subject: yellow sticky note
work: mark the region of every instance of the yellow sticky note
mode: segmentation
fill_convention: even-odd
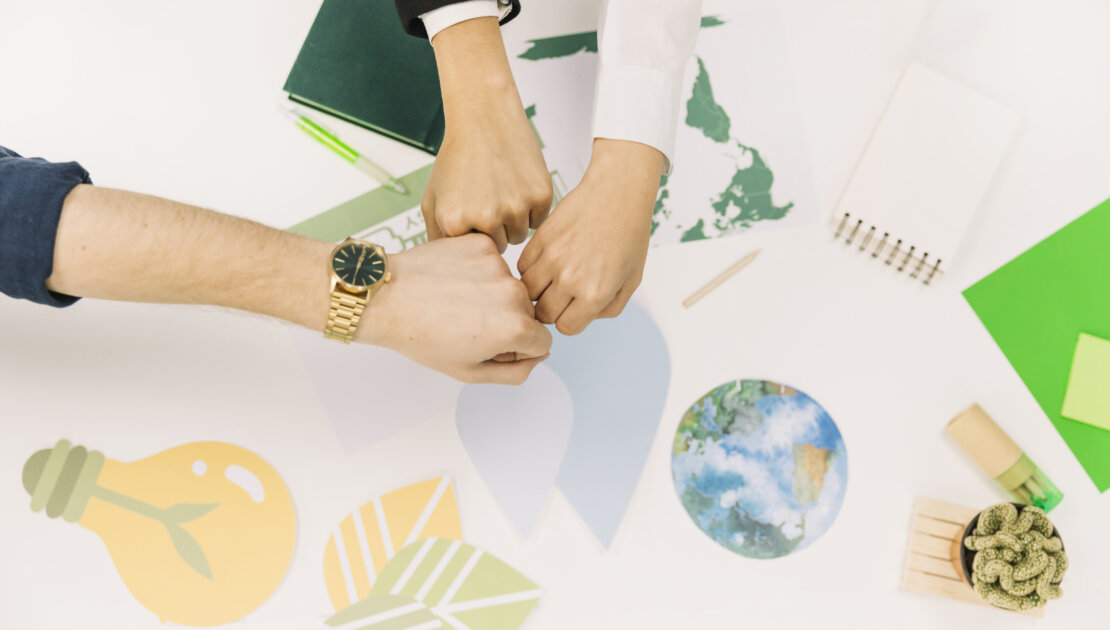
[[[1074,356],[1068,386],[1061,413],[1064,417],[1089,424],[1110,431],[1110,340],[1081,333]]]

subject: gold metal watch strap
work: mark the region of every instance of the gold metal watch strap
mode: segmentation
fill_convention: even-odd
[[[331,292],[330,309],[327,324],[324,332],[325,337],[349,344],[353,339],[365,308],[369,300],[370,294],[361,297],[348,293],[341,288],[337,288]]]

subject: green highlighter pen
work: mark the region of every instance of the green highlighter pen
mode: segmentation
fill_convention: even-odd
[[[407,194],[408,190],[400,181],[384,169],[343,142],[331,131],[307,117],[293,110],[282,108],[283,113],[301,129],[357,168],[382,184],[388,186],[399,194]]]
[[[979,465],[993,479],[1016,501],[1028,505],[1032,505],[1048,512],[1058,505],[1063,498],[1063,494],[1029,457],[994,421],[978,404],[974,404],[951,420],[946,428],[947,432]]]

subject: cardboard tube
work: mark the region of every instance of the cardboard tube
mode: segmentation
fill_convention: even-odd
[[[990,478],[996,479],[1011,469],[1023,455],[1023,451],[993,420],[978,404],[973,404],[950,421],[945,429],[983,469]]]

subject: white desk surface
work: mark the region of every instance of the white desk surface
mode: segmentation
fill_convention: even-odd
[[[558,491],[553,491],[536,531],[526,542],[514,533],[462,450],[450,413],[432,419],[383,444],[344,457],[283,325],[215,309],[89,302],[61,311],[0,299],[0,534],[0,618],[8,628],[154,628],[158,622],[125,590],[95,534],[29,511],[19,472],[28,455],[64,436],[126,462],[196,439],[229,441],[262,453],[283,476],[295,497],[300,529],[294,562],[273,598],[236,627],[312,628],[330,612],[320,567],[324,543],[337,520],[375,493],[443,472],[455,475],[466,537],[524,571],[547,591],[527,628],[822,627],[869,628],[1104,627],[1109,612],[1110,496],[1100,496],[963,299],[959,291],[1110,195],[1110,7],[1100,0],[946,0],[938,3],[931,27],[912,45],[928,2],[872,0],[752,2],[780,8],[784,16],[821,210],[830,211],[912,48],[914,57],[1022,112],[1023,126],[966,238],[956,269],[929,290],[837,249],[818,226],[652,250],[639,300],[656,316],[672,352],[673,376],[663,419],[637,491],[611,550],[602,550]],[[2,4],[0,19],[0,142],[24,154],[82,161],[100,185],[144,191],[287,226],[368,190],[368,180],[307,140],[274,112],[282,84],[320,2],[313,0],[195,0],[191,2],[44,0]],[[696,529],[675,497],[668,463],[673,430],[686,406],[712,386],[740,377],[767,378],[799,386],[827,408],[842,430],[849,454],[849,487],[838,521],[820,541],[795,555],[766,562],[730,554]],[[1067,494],[1053,515],[1074,555],[1063,598],[1039,621],[898,590],[913,498],[921,494],[980,507],[1005,498],[940,432],[946,420],[973,400],[987,408]],[[523,38],[594,28],[592,2],[531,0],[505,36]],[[427,162],[428,156],[345,126],[340,130],[401,173]],[[757,262],[689,311],[679,305],[691,290],[757,245],[765,249]],[[706,0],[706,14],[728,8],[728,3]]]

